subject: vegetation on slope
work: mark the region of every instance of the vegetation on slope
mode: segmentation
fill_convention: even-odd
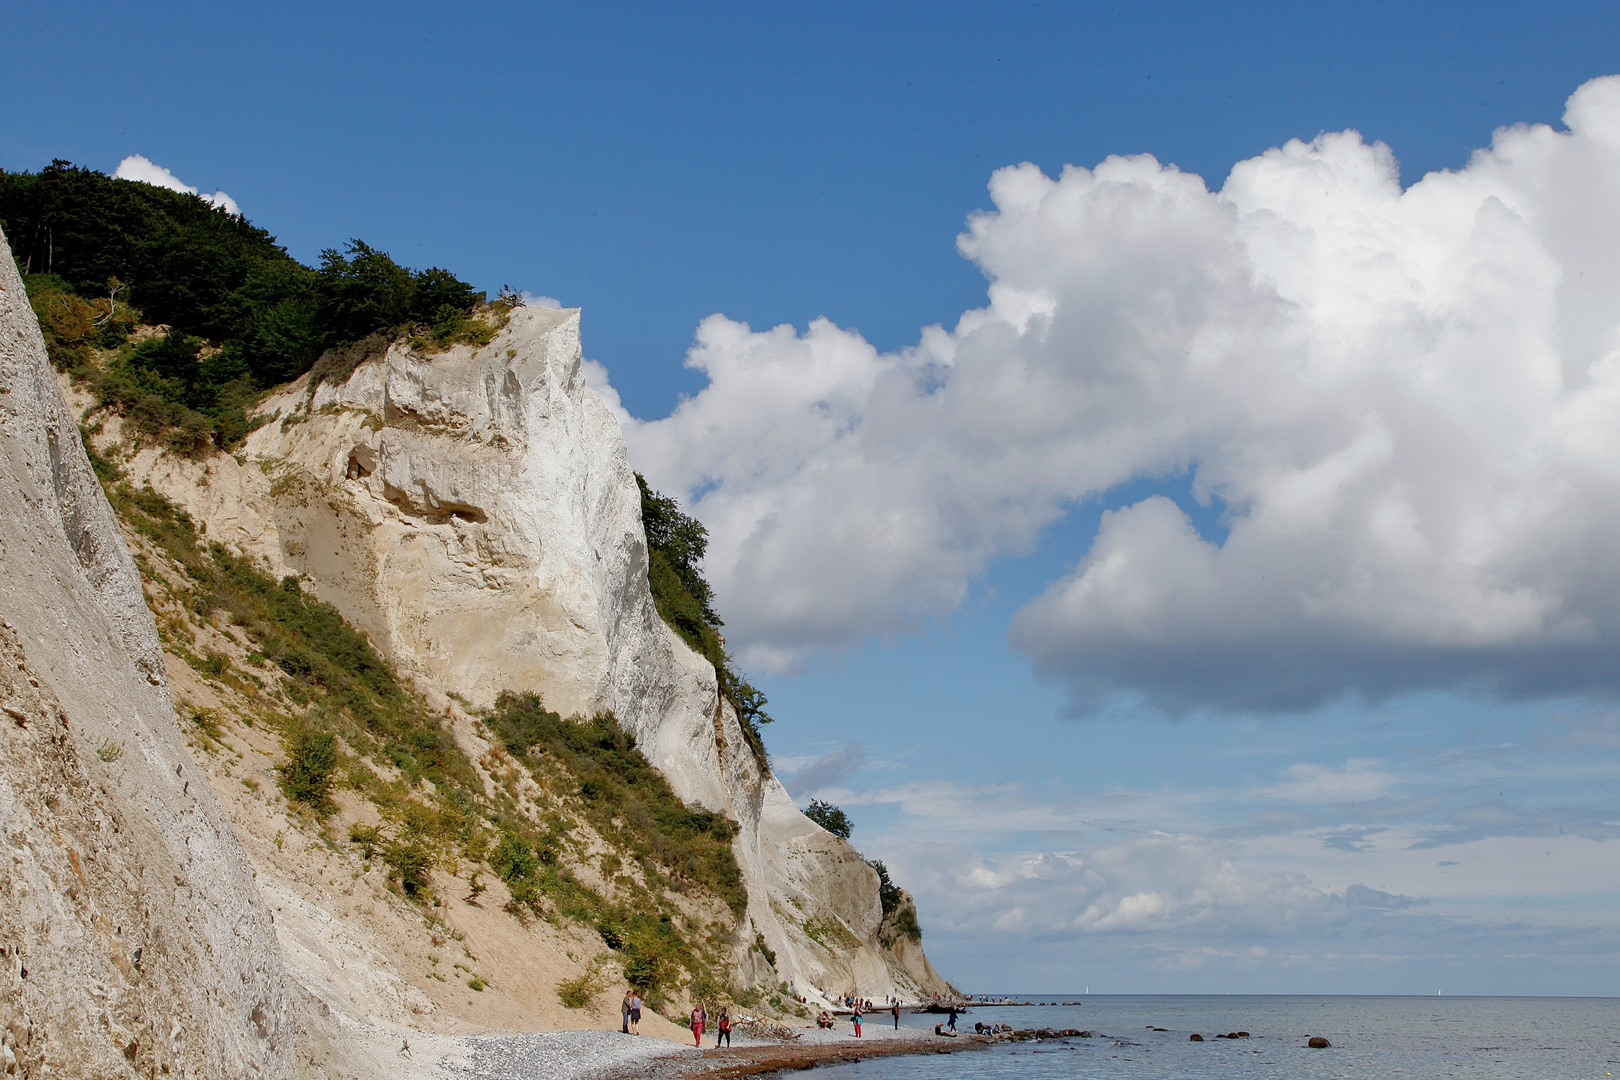
[[[100,404],[133,418],[136,430],[188,455],[231,446],[252,430],[251,407],[263,391],[307,372],[323,352],[379,332],[413,334],[413,343],[430,351],[458,340],[487,340],[501,314],[517,300],[508,293],[491,309],[484,295],[442,268],[412,271],[360,240],[323,252],[319,268],[296,261],[264,230],[193,195],[112,177],[59,160],[37,173],[0,173],[0,216],[56,366],[91,384]],[[163,327],[165,336],[134,343],[129,334],[142,321]],[[94,364],[94,348],[115,352],[107,364]]]
[[[885,864],[881,860],[871,859],[866,861],[879,876],[879,894],[884,923],[880,932],[880,943],[889,947],[902,936],[914,942],[920,942],[922,934],[914,906],[904,903],[903,891],[893,883]],[[804,812],[813,822],[835,835],[849,841],[853,831],[853,823],[841,808],[824,800],[813,799]]]
[[[187,515],[149,488],[133,489],[114,464],[92,450],[92,458],[117,513],[137,537],[137,560],[145,577],[173,606],[155,604],[166,649],[208,678],[266,706],[234,719],[278,727],[282,741],[281,790],[325,836],[337,791],[348,790],[377,808],[382,825],[352,824],[345,836],[363,858],[380,858],[400,895],[422,904],[427,918],[444,899],[433,894],[431,870],[467,875],[475,901],[484,871],[506,882],[514,917],[583,922],[620,958],[628,978],[658,1003],[683,989],[724,989],[729,922],[698,918],[681,898],[713,897],[715,910],[740,914],[747,900],[730,842],[737,825],[724,817],[684,806],[610,714],[568,719],[546,709],[534,693],[505,693],[481,719],[496,747],[480,766],[469,760],[443,722],[334,607],[309,596],[291,576],[277,582],[249,561],[201,538]],[[255,650],[239,661],[195,648],[201,624],[227,624],[251,642]],[[193,717],[199,739],[218,741],[229,718],[201,712]],[[587,863],[606,880],[594,889],[578,873]],[[535,783],[524,790],[519,770]]]
[[[707,529],[698,520],[681,512],[675,499],[654,492],[639,473],[635,476],[640,489],[643,524],[649,551],[649,584],[659,615],[685,642],[714,665],[721,691],[734,707],[752,751],[763,767],[767,761],[760,726],[773,721],[764,709],[769,700],[742,675],[727,651],[719,629],[723,623],[712,607],[712,591],[698,567],[707,550]]]

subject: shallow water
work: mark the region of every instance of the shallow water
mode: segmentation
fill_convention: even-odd
[[[975,1021],[1030,1027],[1091,1029],[1098,1038],[1001,1045],[986,1051],[943,1056],[878,1059],[816,1071],[821,1080],[883,1077],[898,1080],[1046,1080],[1050,1078],[1116,1078],[1122,1080],[1188,1080],[1241,1078],[1303,1080],[1467,1077],[1471,1080],[1530,1080],[1610,1077],[1620,1070],[1620,998],[1165,996],[1093,996],[1061,998],[1080,1006],[977,1007],[962,1015],[958,1025],[970,1032]],[[902,1024],[930,1029],[941,1017],[904,1015]],[[1313,1051],[1304,1045],[1313,1034],[1327,1037],[1333,1048]],[[1249,1039],[1214,1040],[1215,1033],[1249,1030]],[[1202,1033],[1208,1042],[1189,1042],[1192,1032]]]

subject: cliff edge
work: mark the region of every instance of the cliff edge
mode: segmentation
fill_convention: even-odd
[[[0,588],[0,996],[0,1073],[23,1075],[293,1077],[299,1012],[283,970],[274,929],[241,847],[176,729],[158,638],[136,571],[59,389],[9,248],[0,236]]]

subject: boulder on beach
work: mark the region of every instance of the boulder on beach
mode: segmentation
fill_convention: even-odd
[[[1312,1048],[1330,1048],[1332,1045],[1327,1038],[1319,1036],[1313,1036],[1308,1039],[1307,1047]]]

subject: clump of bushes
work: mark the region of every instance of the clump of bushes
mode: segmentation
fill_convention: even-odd
[[[383,842],[380,828],[375,825],[366,824],[357,822],[351,825],[349,832],[349,840],[361,848],[362,857],[368,861],[373,857]]]
[[[390,872],[390,878],[397,883],[407,896],[416,897],[426,893],[429,882],[428,874],[435,862],[432,849],[420,838],[410,837],[387,842],[381,848],[381,855]]]
[[[125,289],[115,278],[107,282],[107,296],[90,298],[78,295],[60,275],[37,273],[24,276],[25,288],[40,325],[50,358],[57,369],[83,379],[93,371],[95,351],[118,348],[141,320],[140,313],[120,295]]]
[[[561,1003],[567,1008],[576,1009],[584,1008],[605,986],[602,969],[605,956],[597,956],[584,972],[574,978],[560,982],[557,987],[557,995]]]
[[[339,753],[336,736],[306,720],[287,734],[284,739],[286,759],[281,768],[281,786],[289,799],[303,804],[323,814],[331,812],[330,792],[339,761]]]

